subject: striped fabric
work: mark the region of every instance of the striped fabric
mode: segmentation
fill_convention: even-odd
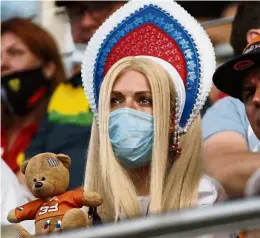
[[[58,159],[54,158],[56,159],[49,157],[47,159],[48,163],[50,166],[51,167],[55,167],[59,166],[60,163]]]

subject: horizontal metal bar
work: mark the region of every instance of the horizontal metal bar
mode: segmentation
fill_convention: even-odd
[[[221,232],[232,232],[245,229],[260,228],[260,198],[254,198],[252,199],[247,199],[238,201],[234,201],[216,205],[209,207],[201,207],[178,212],[155,216],[150,216],[145,218],[123,221],[117,224],[107,224],[102,226],[61,233],[60,235],[55,234],[51,235],[55,237],[68,238],[76,237],[81,238],[118,238],[116,237],[130,238],[165,237],[169,236],[173,238],[190,237]]]
[[[201,22],[201,25],[205,28],[217,26],[222,25],[228,24],[233,22],[234,18],[233,16],[229,17],[225,17],[212,20],[203,22]],[[57,15],[62,15],[66,13],[66,8],[64,7],[58,7],[60,8],[56,8],[54,14]]]
[[[203,22],[199,23],[205,28],[213,27],[227,24],[232,23],[234,19],[233,15],[232,17],[226,17],[213,20]]]

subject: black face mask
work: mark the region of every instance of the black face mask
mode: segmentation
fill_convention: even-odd
[[[37,106],[42,99],[47,96],[50,88],[50,81],[44,75],[40,66],[40,68],[36,68],[24,71],[18,72],[5,76],[1,78],[1,98],[5,103],[7,107],[10,114],[17,116],[23,116],[27,114]]]

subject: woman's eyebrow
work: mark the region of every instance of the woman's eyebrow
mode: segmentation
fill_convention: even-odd
[[[150,94],[151,96],[152,92],[150,91],[139,91],[134,93],[136,94],[134,95],[146,94]]]
[[[151,95],[153,93],[150,91],[138,91],[134,93],[136,95],[147,94]],[[111,94],[116,95],[120,95],[118,96],[123,95],[122,92],[118,91],[117,91],[112,91]]]
[[[119,91],[112,91],[111,94],[117,95],[121,95],[123,94]]]

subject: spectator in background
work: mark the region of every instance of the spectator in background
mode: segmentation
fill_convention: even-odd
[[[251,126],[255,134],[260,141],[260,74],[260,35],[253,39],[243,52],[243,54],[227,62],[218,68],[213,76],[213,80],[216,86],[222,91],[235,98],[239,99],[245,106],[247,116],[249,120]],[[228,81],[224,79],[228,76]]]
[[[1,72],[2,76],[1,81],[1,99],[2,103],[1,108],[2,114],[1,127],[2,125],[1,136],[1,149],[2,157],[14,173],[18,173],[20,164],[25,158],[24,152],[30,144],[33,137],[40,128],[40,122],[45,115],[48,102],[51,95],[58,84],[65,80],[65,73],[56,44],[52,37],[44,30],[30,21],[24,19],[14,18],[1,23]]]
[[[31,157],[41,152],[50,151],[57,154],[61,153],[69,155],[72,159],[72,164],[70,169],[71,175],[69,189],[75,188],[83,184],[86,159],[86,153],[90,136],[93,115],[86,100],[82,84],[81,75],[79,71],[69,80],[59,85],[54,92],[48,105],[47,115],[46,119],[42,123],[42,128],[37,134],[26,152],[26,157]],[[56,5],[65,7],[71,26],[73,39],[75,43],[80,43],[87,44],[89,40],[96,30],[104,21],[109,16],[117,9],[124,4],[124,2],[114,1],[104,1],[100,2],[84,1],[56,1]]]
[[[260,144],[249,123],[243,103],[239,100],[231,97],[226,97],[218,102],[209,109],[203,119],[203,136],[205,141],[204,145],[205,151],[205,165],[207,173],[221,182],[230,198],[240,197],[244,196],[245,188],[249,179],[260,166]],[[242,51],[253,38],[260,34],[260,2],[241,2],[238,7],[237,13],[232,26],[231,44],[236,54]],[[227,75],[224,81],[228,82],[229,78]]]
[[[246,111],[247,116],[249,120],[251,126],[255,134],[259,140],[259,146],[260,144],[260,35],[254,38],[246,48],[243,52],[243,54],[225,63],[225,64],[218,68],[213,77],[213,81],[218,88],[229,95],[239,99],[244,103]],[[258,152],[259,159],[252,167],[256,170],[250,178],[247,187],[246,185],[245,193],[248,195],[259,195],[260,168],[259,164],[260,156]],[[245,237],[260,237],[260,230],[257,231],[249,232],[245,232]],[[224,80],[227,76],[229,80]],[[253,192],[252,194],[250,190]]]
[[[104,21],[114,12],[122,6],[126,2],[122,1],[56,1],[56,6],[61,7],[65,7],[71,26],[72,36],[75,43],[80,43],[87,44],[90,39],[95,32]]]

